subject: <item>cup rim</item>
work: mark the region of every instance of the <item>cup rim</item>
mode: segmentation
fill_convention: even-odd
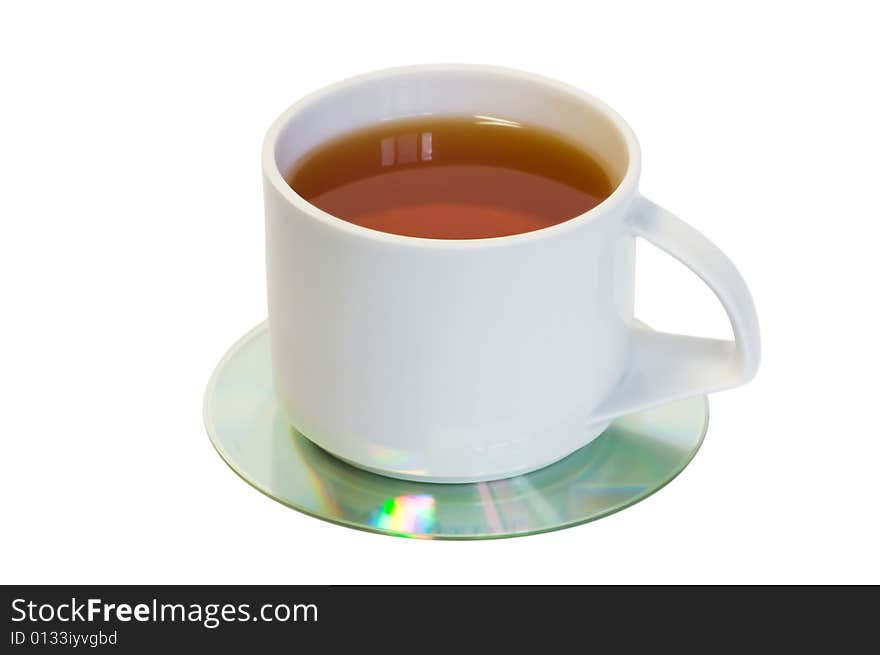
[[[634,132],[619,114],[603,101],[574,86],[537,74],[510,68],[477,64],[423,64],[388,68],[350,77],[319,89],[303,97],[278,116],[269,128],[264,138],[262,148],[262,165],[264,177],[282,197],[303,213],[320,222],[358,237],[391,244],[453,249],[520,244],[562,234],[588,222],[595,221],[621,207],[636,191],[641,164],[640,148]],[[586,212],[556,224],[535,230],[509,235],[471,239],[451,239],[420,237],[384,232],[352,223],[325,211],[314,205],[300,195],[287,183],[277,165],[275,154],[277,140],[287,125],[303,110],[324,97],[353,84],[365,82],[377,82],[394,76],[416,73],[481,73],[513,78],[571,95],[599,112],[618,130],[626,146],[628,160],[625,173],[611,194],[600,203]]]

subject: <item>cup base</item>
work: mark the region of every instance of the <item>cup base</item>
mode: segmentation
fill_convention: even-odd
[[[261,324],[236,343],[219,364],[206,390],[204,413],[207,430],[214,447],[233,471],[262,493],[305,514],[348,527],[390,535],[434,539],[483,539],[520,536],[564,528],[601,518],[636,503],[663,487],[684,469],[699,449],[708,426],[708,402],[701,395],[616,419],[586,446],[551,464],[505,479],[455,484],[403,480],[363,470],[338,459],[290,428],[275,399],[266,326]]]
[[[349,459],[322,448],[320,444],[314,443],[315,446],[324,450],[331,456],[336,458],[351,466],[373,474],[400,480],[438,484],[464,484],[502,480],[531,473],[552,465],[588,444],[601,435],[611,423],[606,422],[584,428],[579,447],[560,455],[555,456],[537,465],[531,465],[510,471],[490,473],[484,476],[452,477],[443,477],[409,474],[404,472],[374,468]],[[301,435],[307,439],[306,435]]]

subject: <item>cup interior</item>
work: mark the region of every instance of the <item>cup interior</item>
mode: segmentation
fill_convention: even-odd
[[[279,176],[283,176],[298,159],[323,142],[351,131],[384,121],[428,115],[453,116],[478,116],[537,125],[555,132],[592,155],[603,168],[616,188],[622,183],[638,152],[634,136],[623,120],[601,101],[566,85],[534,75],[511,70],[477,66],[418,66],[370,74],[339,83],[305,98],[280,117],[267,136],[265,159],[271,159]]]

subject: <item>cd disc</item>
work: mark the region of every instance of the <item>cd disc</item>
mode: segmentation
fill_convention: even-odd
[[[218,365],[205,396],[205,424],[214,447],[230,467],[249,484],[270,497],[301,512],[345,526],[397,536],[443,539],[479,539],[519,536],[563,528],[600,518],[640,501],[667,484],[689,463],[701,444],[708,422],[708,403],[703,395],[618,418],[604,433],[583,448],[550,466],[524,475],[481,483],[445,484],[406,481],[371,473],[347,464],[322,450],[287,424],[276,403],[272,383],[267,329],[263,323],[237,342]]]

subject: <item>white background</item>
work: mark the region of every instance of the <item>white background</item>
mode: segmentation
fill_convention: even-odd
[[[864,3],[738,3],[725,10],[712,3],[405,2],[238,3],[7,3],[0,12],[0,269],[3,315],[0,325],[0,434],[2,439],[0,583],[147,583],[880,582],[878,519],[880,360],[878,356],[878,175],[878,21]],[[678,479],[647,501],[596,523],[530,538],[471,543],[395,539],[349,530],[298,514],[264,497],[236,477],[213,451],[202,426],[202,396],[208,377],[227,347],[265,316],[260,144],[269,122],[300,95],[347,76],[391,65],[447,61],[498,64],[537,72],[574,84],[605,99],[629,121],[640,138],[644,157],[643,192],[707,234],[736,262],[753,291],[763,329],[764,365],[751,385],[711,397],[711,426],[701,453]],[[719,336],[730,333],[723,312],[709,292],[672,260],[640,245],[638,314],[657,328]]]

